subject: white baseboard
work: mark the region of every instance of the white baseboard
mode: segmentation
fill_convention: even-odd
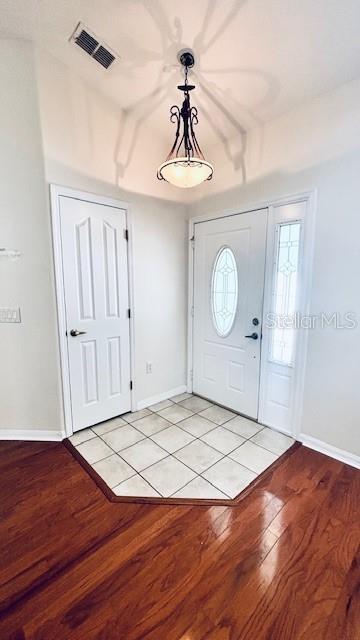
[[[360,469],[360,457],[356,455],[333,446],[306,434],[300,433],[298,439],[303,445],[314,450],[329,456],[353,467]]]
[[[187,385],[182,385],[178,387],[156,395],[141,401],[137,402],[137,410],[140,410],[146,408],[175,396],[187,392]]]
[[[30,429],[0,429],[0,440],[12,440],[35,441],[62,441],[66,437],[64,433],[60,431],[41,430],[29,428]]]

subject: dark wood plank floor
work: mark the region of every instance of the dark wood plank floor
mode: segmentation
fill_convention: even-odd
[[[76,640],[80,639],[155,640],[360,640],[359,587],[359,516],[360,472],[301,446],[236,506],[177,506],[110,503],[63,444],[19,443],[0,443],[0,640]]]

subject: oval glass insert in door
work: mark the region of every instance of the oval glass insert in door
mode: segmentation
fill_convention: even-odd
[[[236,315],[238,298],[238,275],[235,257],[233,252],[228,246],[224,246],[219,250],[214,263],[212,275],[211,290],[211,305],[213,322],[217,334],[221,337],[227,337],[232,330]]]

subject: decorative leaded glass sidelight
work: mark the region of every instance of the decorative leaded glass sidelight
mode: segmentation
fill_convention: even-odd
[[[270,360],[287,365],[293,364],[295,356],[295,328],[294,324],[297,302],[299,270],[300,240],[301,222],[290,222],[281,224],[277,228],[276,260],[273,283],[273,292],[272,309],[275,320],[275,327],[271,329],[270,342]]]
[[[214,264],[212,276],[211,291],[211,304],[213,321],[216,332],[221,337],[227,337],[232,330],[235,319],[238,299],[238,275],[234,252],[228,247],[222,247],[217,254]]]

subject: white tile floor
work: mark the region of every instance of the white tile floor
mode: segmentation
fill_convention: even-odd
[[[208,499],[226,499],[233,498],[295,442],[289,437],[245,418],[196,396],[185,393],[137,412],[130,413],[74,434],[70,440],[80,453],[118,496],[199,498]]]

